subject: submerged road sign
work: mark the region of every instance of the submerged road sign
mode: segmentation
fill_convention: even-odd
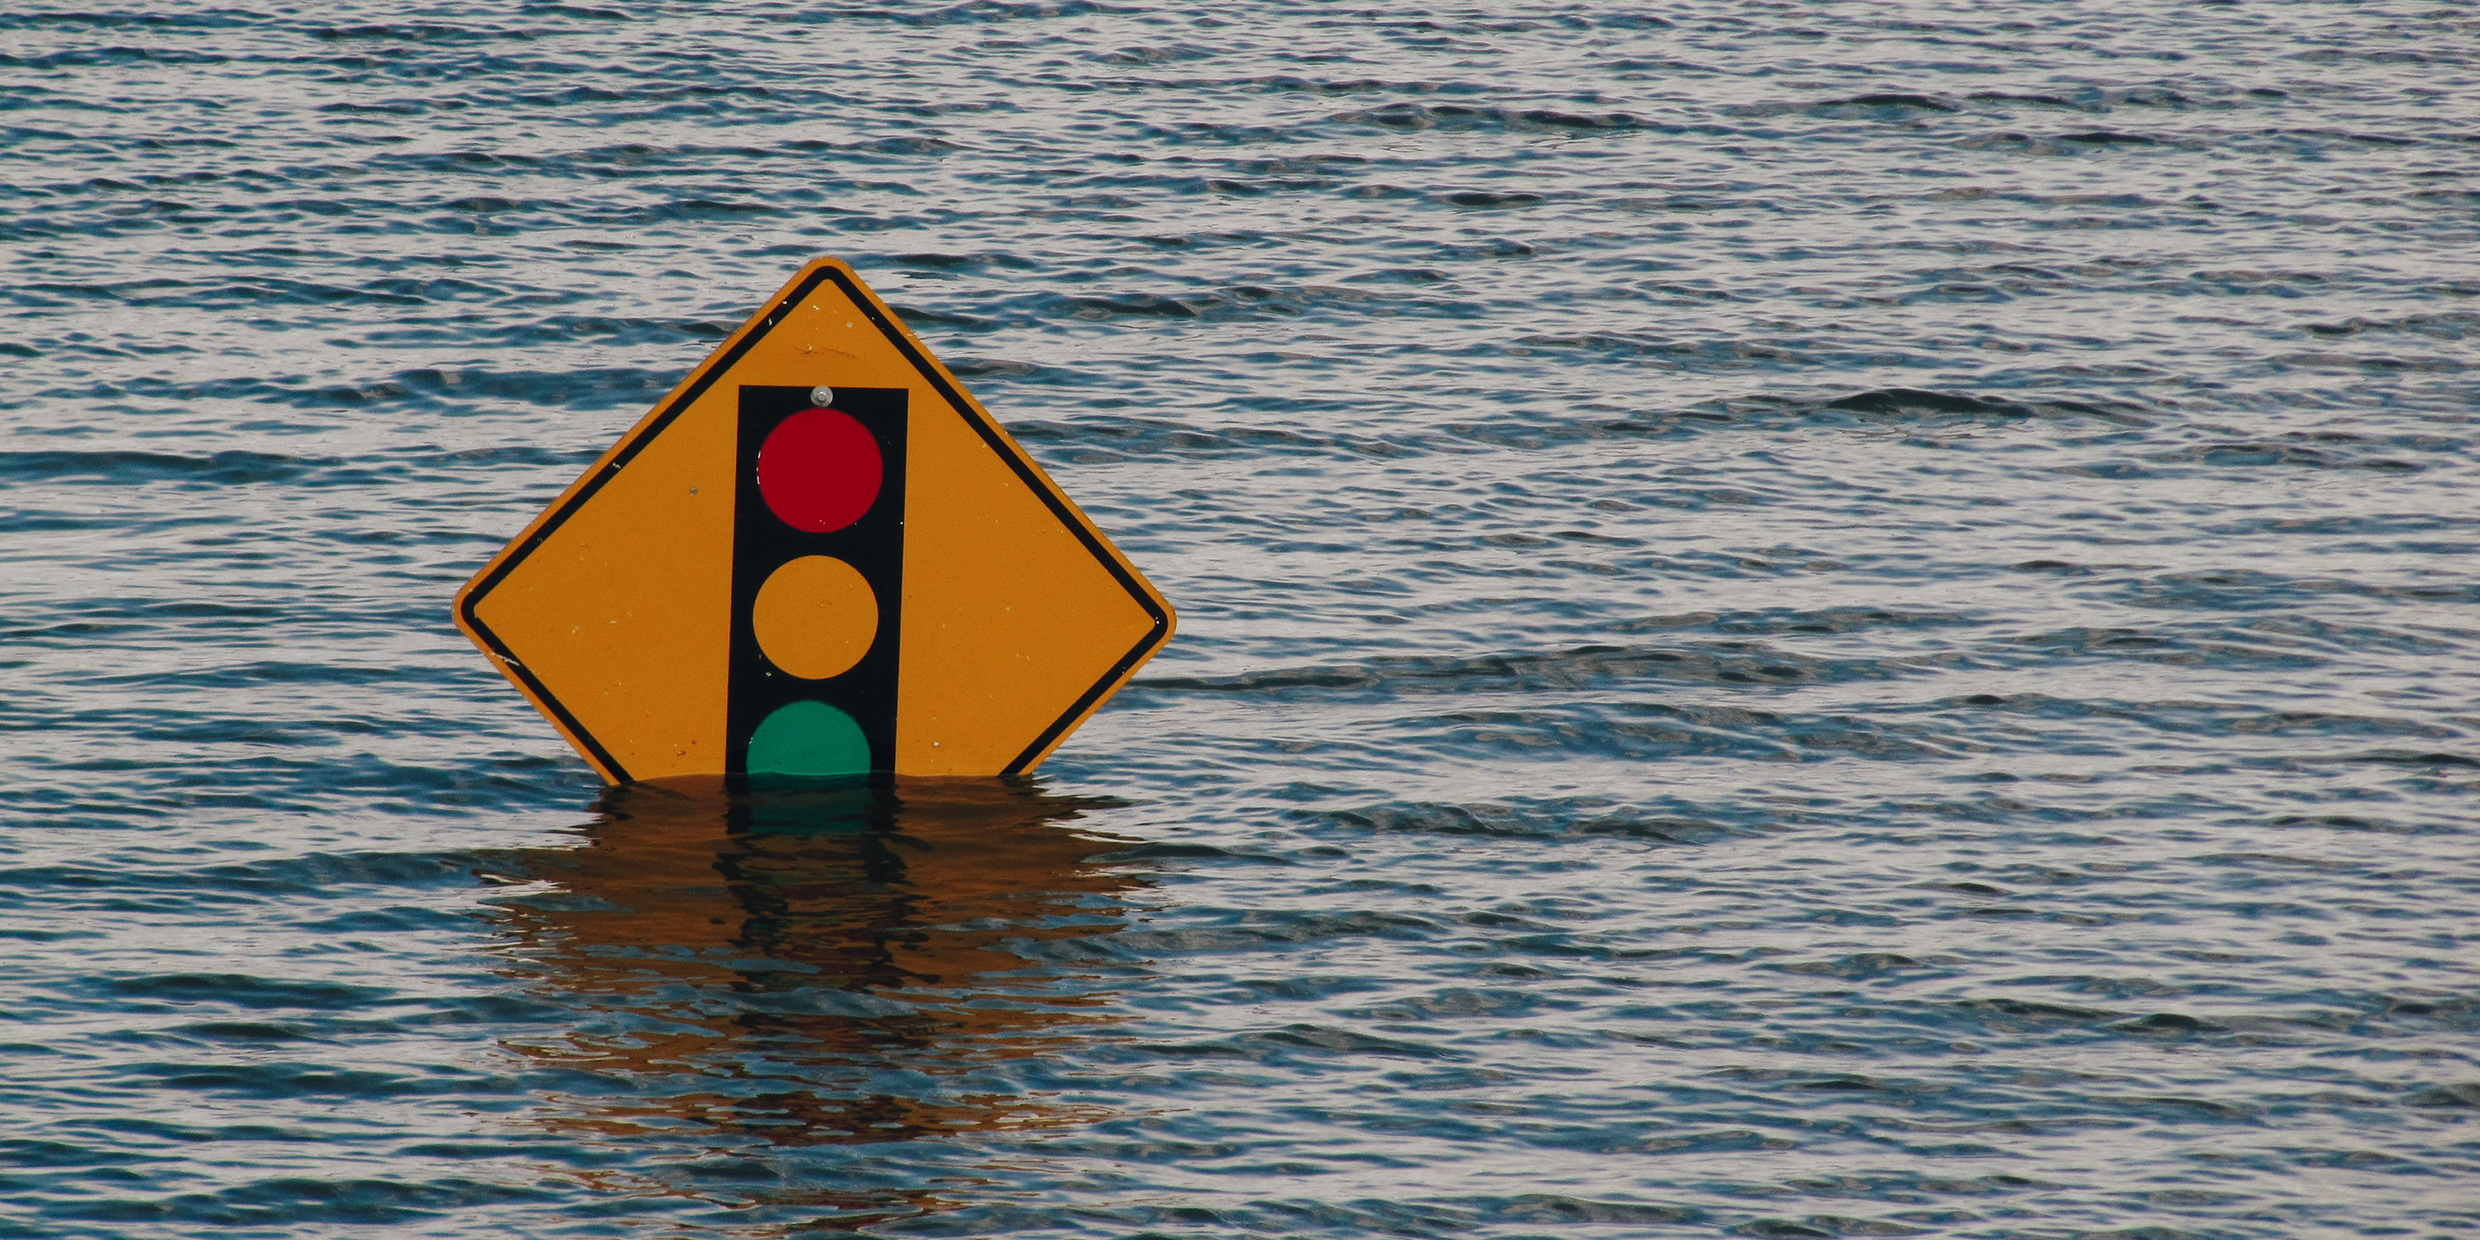
[[[1013,774],[1035,766],[1171,636],[1171,607],[842,261],[822,258],[805,268],[459,591],[456,622],[610,781],[711,774],[801,777]]]

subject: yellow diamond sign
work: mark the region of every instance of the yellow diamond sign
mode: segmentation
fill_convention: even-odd
[[[824,258],[808,265],[459,591],[456,621],[600,773],[615,782],[693,775],[805,778],[1015,774],[1034,767],[1170,638],[1170,605],[843,262]]]

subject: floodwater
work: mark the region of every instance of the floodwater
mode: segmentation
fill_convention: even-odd
[[[2480,509],[2480,14],[2455,2],[1262,5],[422,3],[109,9],[0,7],[0,936],[0,1235],[42,1237],[1059,1235],[1085,1237],[2440,1237],[2480,1230]],[[1180,636],[1030,781],[734,801],[691,787],[609,792],[450,626],[452,590],[807,257],[848,257],[1181,608]]]

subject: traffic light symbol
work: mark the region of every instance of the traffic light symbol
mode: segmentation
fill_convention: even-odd
[[[901,622],[908,390],[744,385],[740,387],[732,578],[732,629],[727,696],[728,771],[756,779],[856,777],[893,771]]]

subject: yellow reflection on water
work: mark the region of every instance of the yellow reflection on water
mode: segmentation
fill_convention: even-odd
[[[727,795],[719,784],[636,785],[612,790],[577,848],[527,852],[520,867],[535,883],[506,903],[508,948],[539,995],[577,1011],[575,1028],[506,1045],[578,1085],[548,1098],[539,1118],[554,1129],[609,1139],[668,1139],[719,1150],[900,1141],[984,1131],[1075,1125],[1107,1113],[1021,1084],[1045,1058],[1113,1021],[1114,979],[1132,968],[1079,943],[1122,926],[1122,895],[1143,880],[1097,858],[1130,844],[1066,825],[1102,801],[1054,797],[1019,783],[941,781],[902,784],[897,790],[832,789]],[[907,1192],[878,1204],[905,1214],[937,1205]],[[860,1205],[824,1191],[816,1204],[847,1209]]]

